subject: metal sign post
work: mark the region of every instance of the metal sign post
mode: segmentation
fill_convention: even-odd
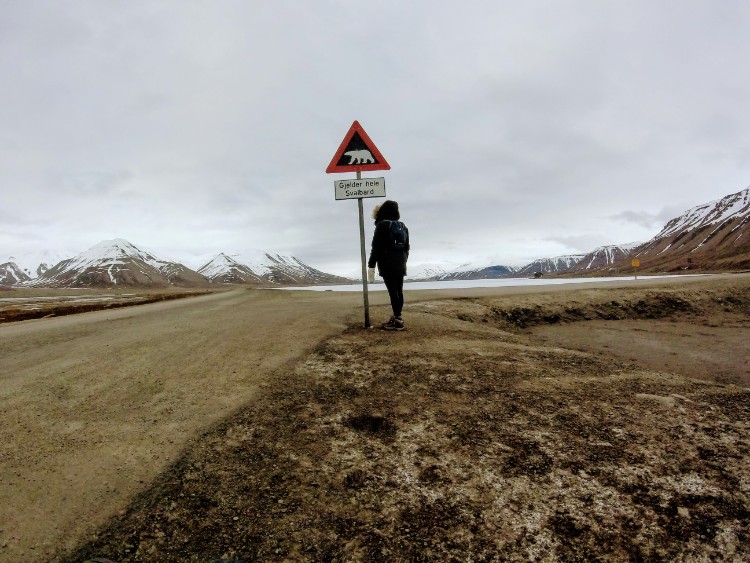
[[[367,274],[367,263],[364,222],[363,198],[370,197],[385,197],[385,178],[368,178],[362,179],[361,171],[390,170],[390,166],[358,122],[355,120],[327,168],[326,173],[356,172],[356,181],[348,180],[334,182],[336,200],[357,198],[359,219],[361,264],[363,289],[364,309],[364,328],[370,328],[369,301]]]
[[[363,197],[357,198],[358,204],[360,239],[361,263],[363,290],[364,308],[364,328],[370,328],[371,326],[369,311],[369,300],[368,289],[365,234],[363,204]],[[361,180],[361,172],[357,170],[357,180]]]

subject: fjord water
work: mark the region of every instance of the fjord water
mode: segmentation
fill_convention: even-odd
[[[423,290],[458,289],[535,286],[601,282],[625,282],[630,281],[634,283],[644,280],[678,277],[687,277],[685,276],[656,275],[652,276],[640,276],[636,278],[631,276],[606,277],[568,278],[511,278],[464,280],[411,282],[407,280],[404,286],[404,291]],[[362,283],[355,284],[312,286],[286,287],[277,289],[290,290],[327,291],[362,291]],[[381,283],[368,284],[368,291],[385,291],[385,285]]]

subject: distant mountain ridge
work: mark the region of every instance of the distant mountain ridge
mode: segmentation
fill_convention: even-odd
[[[578,254],[564,255],[548,258],[538,259],[517,270],[517,274],[526,276],[544,274],[577,273],[582,273],[606,269],[631,253],[638,243],[629,243],[631,244],[601,246],[586,254]]]
[[[747,223],[750,218],[750,187],[714,201],[691,208],[678,217],[670,220],[660,232],[652,240],[658,240],[689,231],[699,230],[709,226],[715,226],[714,231],[718,231],[724,226],[738,220],[740,224]]]
[[[587,272],[608,269],[631,255],[632,251],[638,246],[638,243],[632,243],[625,245],[610,245],[600,247],[585,255],[579,260],[564,271],[567,273],[585,273]]]
[[[466,279],[491,279],[509,276],[516,272],[517,268],[502,265],[479,267],[471,266],[466,264],[449,270],[434,266],[423,268],[418,276],[414,278],[423,281],[446,281]]]
[[[33,286],[56,287],[97,287],[117,285],[149,287],[162,287],[172,285],[188,287],[208,285],[208,279],[179,263],[162,260],[123,239],[104,240],[79,255],[62,261],[26,284]]]
[[[634,249],[631,256],[639,259],[641,270],[652,270],[675,271],[688,269],[721,270],[743,269],[750,268],[750,187],[717,200],[691,208],[679,216],[669,221],[661,231],[650,241]]]
[[[297,258],[268,253],[246,253],[248,264],[242,262],[225,253],[220,253],[196,271],[179,262],[159,258],[124,239],[103,240],[89,249],[71,258],[67,258],[48,268],[40,265],[35,276],[28,276],[14,261],[0,265],[0,284],[7,286],[19,285],[33,287],[97,287],[120,286],[145,287],[207,287],[213,284],[242,284],[271,285],[345,283],[351,280],[323,272],[305,264]]]
[[[9,256],[8,262],[14,263],[31,279],[35,278],[42,274],[47,270],[60,262],[75,255],[75,252],[61,251],[44,250],[37,252],[26,252]]]
[[[613,272],[632,272],[631,259],[639,258],[641,272],[663,272],[697,269],[710,271],[750,268],[750,187],[717,200],[691,208],[668,222],[656,236],[646,243],[602,246],[589,253],[538,259],[520,268],[502,265],[478,266],[467,264],[448,270],[435,265],[425,266],[412,279],[441,281],[555,274],[601,275]],[[29,253],[0,264],[0,285],[4,287],[24,286],[77,287],[123,285],[151,287],[170,286],[208,286],[212,284],[300,285],[334,283],[350,283],[355,280],[323,272],[305,264],[297,258],[269,253],[218,253],[195,271],[178,262],[160,259],[122,239],[101,242],[85,252],[52,264],[48,263],[60,253]]]
[[[547,273],[556,273],[567,270],[582,260],[587,255],[583,254],[576,254],[572,255],[563,255],[555,257],[538,259],[533,261],[520,269],[516,272],[521,275],[532,275],[538,273],[546,274]]]
[[[582,255],[567,255],[536,260],[515,271],[512,275],[560,274],[565,275],[601,275],[636,271],[630,262],[637,257],[640,263],[638,272],[673,272],[685,270],[703,270],[708,271],[750,269],[750,187],[714,201],[694,207],[668,222],[656,236],[647,242],[604,246]]]
[[[311,284],[348,283],[353,280],[324,272],[307,265],[297,258],[268,253],[250,258],[244,258],[242,253],[232,256],[224,253],[220,253],[198,269],[198,273],[202,274],[212,283],[266,284],[285,285],[298,284],[302,285]]]

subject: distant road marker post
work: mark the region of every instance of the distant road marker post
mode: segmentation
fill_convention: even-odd
[[[356,180],[340,180],[334,182],[335,200],[357,199],[358,203],[360,242],[361,266],[364,306],[364,328],[370,328],[369,304],[363,204],[363,198],[378,197],[385,197],[385,178],[361,178],[361,171],[390,170],[390,166],[359,123],[355,120],[343,140],[326,169],[326,173],[333,173],[356,172]]]
[[[631,265],[635,270],[635,275],[634,279],[637,280],[637,269],[640,265],[640,260],[637,258],[633,258],[631,261]]]

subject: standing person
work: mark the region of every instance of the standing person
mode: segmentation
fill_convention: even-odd
[[[386,330],[404,330],[404,323],[401,316],[404,303],[403,289],[404,279],[407,272],[407,262],[410,250],[408,229],[400,220],[400,215],[397,201],[386,200],[383,204],[375,207],[373,211],[373,216],[375,220],[375,231],[373,236],[370,256],[368,262],[368,282],[374,283],[374,269],[377,263],[379,275],[383,278],[388,291],[393,314],[390,320],[381,327]]]

